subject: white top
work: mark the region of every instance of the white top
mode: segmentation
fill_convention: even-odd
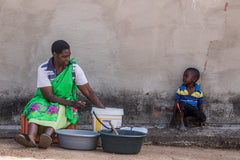
[[[37,88],[39,88],[51,86],[51,81],[57,77],[57,73],[53,66],[52,59],[51,57],[49,60],[41,64],[38,68],[37,86]],[[79,65],[75,63],[73,63],[73,68],[72,72],[73,80],[74,81],[76,85],[83,85],[87,83],[88,83],[87,79],[83,71]]]

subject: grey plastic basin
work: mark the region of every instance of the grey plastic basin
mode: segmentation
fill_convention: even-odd
[[[66,129],[62,129],[60,130],[56,130],[56,132],[58,135],[58,140],[59,146],[65,148],[70,149],[87,150],[95,150],[97,146],[98,139],[100,135],[99,133],[91,131],[81,130]]]
[[[113,129],[103,129],[105,130],[100,130],[99,132],[101,135],[101,137],[103,149],[106,152],[124,154],[136,154],[140,152],[143,140],[147,135],[147,134],[140,132],[136,131],[124,130],[116,129],[119,134],[120,135],[116,135],[112,130]]]

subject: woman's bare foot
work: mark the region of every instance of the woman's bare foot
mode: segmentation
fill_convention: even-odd
[[[29,134],[29,138],[31,142],[35,145],[36,145],[35,138],[30,135]]]

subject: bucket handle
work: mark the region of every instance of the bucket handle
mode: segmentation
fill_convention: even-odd
[[[95,117],[101,125],[103,125],[105,128],[110,129],[110,128],[106,126],[106,125],[102,123],[93,110],[93,113]]]

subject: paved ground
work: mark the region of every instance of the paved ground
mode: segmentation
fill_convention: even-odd
[[[207,149],[195,147],[172,147],[149,145],[143,145],[140,153],[136,155],[123,155],[107,153],[103,152],[102,148],[98,148],[94,151],[89,151],[69,150],[61,148],[56,144],[53,145],[49,148],[47,150],[35,148],[25,148],[16,143],[13,139],[0,139],[0,160],[20,160],[18,159],[25,160],[39,160],[46,159],[57,160],[61,159],[68,160],[66,159],[91,160],[101,159],[104,160],[133,160],[137,159],[142,160],[240,160],[240,151],[232,149],[231,150],[213,149]]]
[[[203,147],[227,149],[240,149],[240,125],[233,125],[229,126],[225,126],[219,127],[210,126],[207,128],[196,127],[190,128],[189,127],[187,132],[182,132],[175,128],[160,128],[154,127],[148,128],[148,136],[144,139],[145,143],[150,144],[170,146],[186,147],[190,147],[194,146]],[[0,125],[0,138],[13,138],[16,134],[20,133],[20,126],[8,126]],[[91,126],[85,126],[84,129],[82,125],[80,129],[88,130],[91,129]]]
[[[188,128],[188,132],[182,132],[175,128],[163,128],[161,129],[157,128],[153,128],[149,129],[149,132],[147,138],[145,138],[145,142],[146,141],[152,142],[152,144],[162,145],[173,146],[193,146],[217,148],[227,149],[228,148],[236,149],[240,149],[240,130],[239,126],[235,126],[237,127],[214,127],[202,128],[198,127]]]

